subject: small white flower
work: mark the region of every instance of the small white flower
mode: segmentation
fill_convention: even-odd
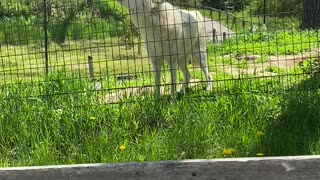
[[[58,113],[62,113],[63,111],[64,110],[60,108],[56,110]]]
[[[183,157],[186,155],[186,152],[182,151],[180,155]]]

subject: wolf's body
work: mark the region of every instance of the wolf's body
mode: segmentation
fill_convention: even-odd
[[[208,71],[206,47],[206,37],[204,19],[198,11],[188,11],[176,8],[172,4],[165,2],[155,3],[150,0],[119,0],[121,4],[128,8],[132,23],[138,28],[143,39],[145,47],[147,50],[148,56],[152,63],[155,77],[155,95],[160,97],[160,79],[161,73],[160,73],[164,60],[168,63],[171,73],[172,86],[171,87],[171,93],[173,94],[176,89],[177,69],[180,68],[184,76],[184,83],[182,87],[182,92],[187,88],[191,78],[191,76],[187,68],[188,63],[191,62],[200,66],[205,76],[207,83],[207,90],[212,90],[212,78]]]

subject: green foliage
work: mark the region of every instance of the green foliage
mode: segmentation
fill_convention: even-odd
[[[119,4],[114,1],[101,1],[95,0],[92,5],[85,0],[78,1],[74,0],[66,0],[64,1],[53,1],[47,4],[48,30],[49,38],[54,42],[60,44],[64,43],[68,39],[78,40],[81,39],[96,39],[98,38],[128,36],[133,42],[133,38],[137,35],[137,31],[133,31],[131,28],[131,23],[127,15],[128,13]],[[32,0],[26,0],[24,1],[5,1],[0,4],[0,40],[5,43],[12,44],[27,44],[31,42],[36,42],[44,37],[43,20],[43,15],[44,11],[42,1]]]
[[[267,16],[279,16],[277,17],[291,16],[296,14],[300,14],[302,11],[302,7],[301,0],[285,0],[287,1],[279,0],[264,0],[266,1],[258,0],[252,0],[250,6],[250,11],[254,14],[259,14],[261,15],[265,13]],[[265,2],[266,4],[263,3]]]
[[[221,44],[209,44],[209,53],[215,53],[216,55],[231,54],[248,54],[271,55],[292,55],[307,51],[314,47],[318,47],[318,31],[294,31],[265,32],[265,31],[253,33],[239,34],[235,37],[228,40]]]
[[[209,46],[209,61],[215,84],[213,92],[205,92],[200,89],[192,88],[188,94],[178,99],[155,101],[150,94],[134,97],[125,97],[118,104],[107,105],[100,102],[111,94],[110,89],[123,88],[151,84],[153,76],[149,69],[142,69],[135,60],[107,62],[101,52],[106,51],[106,57],[116,50],[104,46],[102,50],[90,48],[90,43],[84,49],[90,49],[99,64],[94,71],[102,77],[103,90],[99,91],[95,89],[96,84],[86,78],[86,70],[71,68],[64,58],[56,58],[58,64],[51,64],[55,67],[65,67],[61,69],[50,69],[48,77],[44,77],[44,71],[36,72],[28,83],[18,76],[25,78],[33,71],[23,67],[43,61],[42,50],[31,48],[29,44],[23,48],[9,46],[1,52],[6,56],[2,65],[5,71],[15,72],[10,80],[6,79],[0,89],[0,155],[0,166],[19,166],[88,163],[173,160],[203,158],[219,158],[224,157],[223,151],[230,148],[234,150],[233,157],[250,157],[262,152],[267,156],[290,155],[303,155],[318,154],[320,150],[319,132],[318,128],[320,115],[318,108],[320,101],[320,93],[314,90],[320,87],[320,78],[305,74],[301,77],[295,73],[308,73],[313,71],[319,62],[315,59],[305,61],[294,71],[295,75],[259,78],[237,79],[225,72],[219,72],[219,68],[235,65],[239,68],[248,68],[249,63],[243,60],[238,62],[229,55],[229,59],[216,56],[224,54],[253,53],[264,54],[261,58],[262,63],[273,51],[276,55],[285,54],[298,54],[318,45],[318,32],[312,31],[291,31],[285,32],[260,32],[238,36],[220,44],[216,43]],[[73,66],[75,62],[86,64],[86,60],[80,61],[83,49],[75,48],[80,44],[71,44],[67,47],[58,47],[48,57],[68,57]],[[78,27],[85,33],[98,26],[82,26],[83,17],[80,13],[69,27],[68,34],[75,35]],[[130,72],[143,72],[137,81],[118,83],[113,75],[119,73]],[[282,69],[271,66],[268,70],[282,75],[286,72]],[[256,131],[264,131],[265,137],[257,137]],[[81,33],[73,39],[86,38]],[[119,56],[128,53],[119,49]],[[114,19],[110,18],[106,21],[117,23]],[[31,55],[16,56],[27,52]],[[104,24],[102,20],[99,28],[103,28]],[[125,146],[125,150],[120,150],[119,146]],[[201,77],[199,72],[195,77]],[[38,70],[39,65],[35,64]]]
[[[40,23],[35,17],[31,17],[26,20],[25,18],[21,17],[12,17],[0,21],[0,40],[2,43],[18,45],[22,45],[32,43],[37,43],[41,41],[43,41],[44,36],[43,34],[43,30]]]
[[[101,17],[107,19],[111,17],[116,18],[114,19],[123,21],[124,16],[128,14],[127,10],[123,9],[120,4],[113,0],[102,1],[100,0],[94,0],[94,5],[93,7],[98,10],[99,10],[100,14]]]
[[[125,39],[123,39],[127,44],[128,45],[132,46],[134,42],[134,38],[138,36],[139,36],[139,32],[131,22],[129,15],[129,13],[126,8],[122,8],[120,4],[115,1],[111,0],[110,0],[106,2],[105,3],[105,4],[101,10],[102,14],[107,14],[109,17],[108,13],[113,12],[111,15],[113,15],[117,21],[121,21],[122,27],[122,28],[120,31],[119,29],[115,30],[119,33],[119,35],[123,37]],[[118,26],[112,26],[115,28],[120,27]]]
[[[265,71],[278,74],[281,75],[281,74],[285,74],[285,70],[282,69],[276,66],[269,66],[265,68]]]
[[[76,7],[70,6],[64,6],[59,4],[55,5],[59,8],[63,9],[61,11],[57,10],[56,15],[52,17],[53,16],[49,16],[49,26],[48,30],[52,37],[52,39],[55,43],[60,44],[64,43],[66,39],[68,31],[73,22],[76,18],[79,13],[85,10],[86,4],[86,2],[80,2]],[[61,7],[63,7],[65,8],[61,8]]]
[[[105,105],[99,103],[99,99],[104,96],[104,92],[95,91],[92,82],[82,78],[75,73],[70,73],[63,69],[50,73],[46,80],[38,84],[21,84],[1,86],[0,92],[0,106],[2,110],[0,114],[0,138],[1,150],[0,166],[24,166],[61,164],[148,161],[191,159],[224,158],[223,150],[231,148],[235,151],[232,157],[252,157],[261,152],[267,156],[288,155],[307,155],[319,153],[319,121],[320,115],[317,109],[320,102],[320,96],[318,92],[305,93],[292,90],[285,94],[276,92],[287,88],[296,88],[293,86],[289,87],[283,83],[285,79],[276,78],[261,80],[257,79],[237,80],[223,84],[224,91],[216,92],[209,94],[211,98],[198,96],[197,92],[193,92],[179,100],[157,102],[148,96],[136,98],[137,102],[126,103],[125,101],[115,105]],[[256,137],[257,130],[264,132],[265,137]],[[120,150],[119,146],[125,146],[125,150]],[[270,92],[264,92],[269,88]]]
[[[214,0],[216,1],[208,0],[202,0],[201,3],[202,5],[207,6],[213,7],[218,9],[225,10],[226,6],[230,6],[234,8],[235,12],[236,11],[244,10],[245,6],[249,4],[251,0],[231,0],[227,1],[228,3],[229,4],[225,4],[226,1],[224,0]]]
[[[320,66],[319,59],[315,58],[311,58],[313,59],[306,60],[300,63],[300,68],[301,68],[303,73],[307,74],[312,73],[319,72],[320,68]]]
[[[101,103],[110,93],[110,89],[152,84],[152,73],[142,61],[134,61],[134,52],[103,46],[106,42],[105,36],[119,36],[128,35],[132,37],[129,20],[124,9],[112,1],[95,1],[91,4],[66,8],[56,11],[54,6],[48,10],[54,14],[49,16],[49,37],[62,44],[67,38],[75,40],[82,39],[103,39],[96,49],[82,44],[83,49],[76,43],[66,47],[59,47],[49,54],[50,59],[56,58],[57,62],[52,62],[52,66],[65,68],[56,70],[52,68],[47,78],[37,62],[43,62],[42,49],[30,46],[34,40],[43,41],[41,1],[27,0],[24,6],[31,9],[31,15],[26,18],[19,14],[10,15],[9,11],[1,9],[4,15],[0,22],[0,40],[5,43],[17,45],[26,44],[23,48],[8,46],[2,50],[3,62],[0,62],[4,72],[12,72],[5,75],[0,91],[0,162],[0,166],[19,166],[108,162],[149,161],[224,157],[223,150],[233,148],[235,157],[244,157],[253,156],[261,152],[267,156],[320,154],[319,112],[320,96],[317,90],[320,84],[319,77],[308,74],[318,70],[319,65],[318,58],[305,61],[291,71],[303,75],[242,79],[237,79],[225,72],[219,72],[219,68],[234,65],[240,68],[249,68],[249,61],[237,61],[230,55],[241,54],[261,54],[260,62],[266,61],[270,55],[283,55],[300,54],[314,47],[319,47],[319,31],[297,31],[292,27],[290,31],[262,31],[240,34],[222,43],[208,44],[210,69],[216,75],[214,92],[207,92],[192,88],[188,94],[178,99],[155,101],[150,93],[140,97],[125,97],[116,105],[106,105]],[[86,69],[76,69],[73,73],[63,57],[68,57],[73,65],[87,63],[80,60],[84,49],[89,49],[99,63],[99,67],[95,66],[96,73],[107,77],[102,80],[103,90],[97,91],[94,83],[85,78]],[[140,79],[126,83],[119,83],[112,75],[119,73],[141,71]],[[132,55],[132,61],[114,61],[115,53],[119,56]],[[278,67],[271,66],[264,70],[284,75],[284,70]],[[256,137],[256,131],[264,131],[265,137]],[[90,13],[98,8],[100,15],[95,17]],[[227,54],[229,58],[216,56]],[[120,150],[119,146],[125,146],[125,150]],[[117,41],[118,37],[108,41]],[[201,77],[199,72],[195,77]],[[30,81],[23,80],[30,77]],[[67,1],[72,4],[76,1]],[[128,102],[133,99],[137,101]]]
[[[0,2],[0,20],[4,18],[18,17],[22,17],[27,18],[30,16],[31,16],[31,11],[30,7],[18,1],[2,1],[4,2]]]

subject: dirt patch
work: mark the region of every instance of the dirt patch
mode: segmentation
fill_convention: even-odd
[[[304,52],[304,53],[300,55],[296,55],[278,56],[270,56],[269,59],[270,62],[277,65],[282,68],[291,68],[295,66],[296,66],[296,64],[308,59],[315,58],[319,58],[320,54],[320,48],[317,48],[313,49],[309,52]]]
[[[300,63],[306,60],[313,58],[319,58],[320,52],[320,48],[315,48],[317,49],[314,49],[309,52],[304,52],[303,54],[299,55],[274,56],[271,56],[267,57],[266,62],[260,63],[259,63],[255,61],[261,57],[258,55],[252,55],[240,57],[235,56],[234,58],[239,60],[243,60],[243,59],[247,61],[247,68],[241,68],[235,67],[231,65],[225,65],[218,67],[218,70],[224,72],[228,73],[236,77],[237,77],[243,74],[249,74],[254,75],[258,77],[269,76],[275,76],[278,74],[275,72],[269,72],[265,70],[266,68],[271,67],[277,67],[286,71],[287,71],[295,67]]]
[[[69,65],[72,70],[77,69],[83,70],[88,69],[88,64],[86,63],[78,63],[76,64],[71,64]]]
[[[300,55],[274,56],[267,57],[266,62],[260,63],[256,61],[261,57],[258,55],[249,55],[242,57],[234,57],[235,59],[242,60],[247,60],[247,68],[240,68],[229,65],[226,65],[218,67],[219,71],[225,72],[237,77],[243,74],[249,74],[254,75],[258,77],[269,76],[276,76],[277,74],[276,72],[272,72],[266,71],[266,67],[276,67],[288,70],[296,66],[305,60],[312,58],[319,58],[320,49],[313,49],[312,51],[304,53]],[[101,103],[105,103],[107,104],[120,102],[123,98],[128,97],[133,97],[138,96],[142,97],[148,94],[153,94],[155,88],[151,87],[135,87],[131,88],[127,88],[112,94],[105,95],[101,100]],[[195,87],[199,85],[200,79],[192,79],[190,83],[190,87]],[[161,86],[160,89],[162,95],[167,95],[170,93],[168,89],[165,88],[165,86]],[[177,90],[181,89],[182,85],[177,86]]]
[[[105,103],[107,104],[120,102],[124,97],[125,97],[144,96],[148,94],[153,94],[154,90],[154,88],[152,87],[145,87],[141,86],[143,87],[139,87],[127,88],[122,90],[115,93],[110,94],[106,95],[101,99],[101,103]],[[189,87],[196,87],[199,85],[200,81],[199,79],[192,79],[190,82]],[[161,96],[162,95],[169,95],[170,93],[170,92],[166,90],[165,86],[161,86],[160,89]],[[177,88],[178,92],[181,89],[182,85],[181,83]]]

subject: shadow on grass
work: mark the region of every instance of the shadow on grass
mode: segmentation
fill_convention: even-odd
[[[255,147],[254,152],[258,152],[262,149],[266,156],[279,156],[302,155],[310,155],[320,153],[320,96],[319,92],[320,82],[320,74],[315,74],[314,76],[294,86],[281,97],[282,101],[280,101],[281,114],[277,117],[275,117],[274,122],[270,126],[265,129],[265,135],[262,140],[262,147]]]

